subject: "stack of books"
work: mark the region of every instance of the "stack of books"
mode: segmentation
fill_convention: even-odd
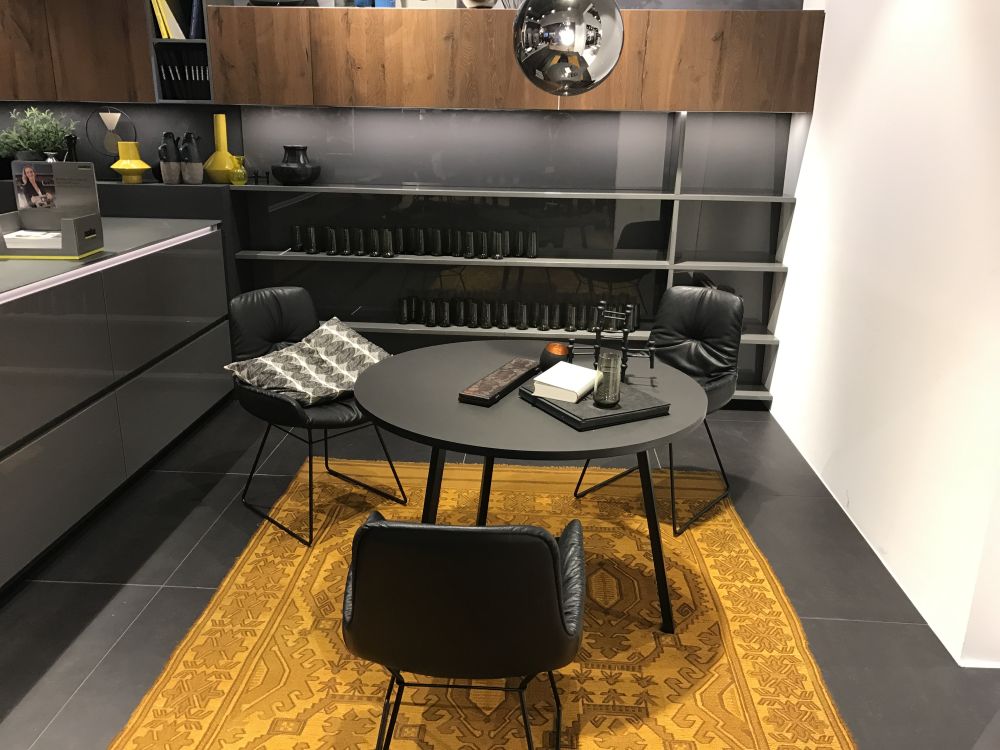
[[[159,37],[165,39],[199,39],[205,36],[202,0],[150,0]]]

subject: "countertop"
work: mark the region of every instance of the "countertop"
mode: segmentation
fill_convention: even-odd
[[[83,261],[39,260],[0,260],[0,305],[43,289],[108,268],[123,262],[182,243],[215,230],[220,222],[212,220],[123,218],[103,217],[104,251]]]

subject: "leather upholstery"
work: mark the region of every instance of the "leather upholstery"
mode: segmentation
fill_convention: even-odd
[[[705,389],[708,399],[708,413],[712,412],[727,404],[735,392],[737,377],[737,362],[742,331],[744,309],[742,299],[732,293],[715,288],[684,286],[677,286],[665,290],[649,340],[656,346],[656,358],[696,379]]]
[[[547,531],[533,526],[456,527],[389,522],[375,511],[356,533],[344,601],[343,633],[346,645],[356,655],[395,670],[443,678],[488,679],[530,675],[563,667],[575,657],[581,641],[585,582],[582,528],[577,520],[569,523],[557,543]]]
[[[307,290],[299,287],[274,287],[245,292],[230,301],[230,324],[234,357],[240,361],[264,355],[281,349],[302,339],[317,328],[319,323],[313,302]]]
[[[307,290],[297,287],[275,287],[250,291],[240,295],[230,301],[230,326],[234,356],[241,361],[279,350],[302,339],[317,328],[319,324],[313,302]],[[331,429],[353,426],[367,421],[352,395],[334,401],[310,407],[304,407],[289,396],[259,388],[234,379],[237,400],[249,413],[272,424],[287,427]]]

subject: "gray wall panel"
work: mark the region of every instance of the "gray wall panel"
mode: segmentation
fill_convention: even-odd
[[[209,408],[231,390],[231,377],[221,368],[232,360],[228,324],[223,322],[123,386],[116,392],[128,475],[132,475]]]
[[[99,275],[92,275],[0,306],[0,390],[4,395],[0,411],[0,451],[41,427],[110,385],[113,379],[108,330],[102,285]]]
[[[6,582],[112,492],[126,478],[114,395],[110,395],[98,401],[69,420],[13,453],[0,463],[0,568],[0,584]]]
[[[141,367],[224,316],[228,311],[220,232],[214,233],[113,268],[103,272],[115,376],[119,378]]]

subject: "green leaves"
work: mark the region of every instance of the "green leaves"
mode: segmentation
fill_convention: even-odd
[[[0,132],[0,157],[12,157],[18,151],[27,150],[40,152],[63,150],[65,137],[74,132],[77,122],[55,114],[50,109],[42,110],[36,107],[30,107],[22,112],[16,109],[11,111],[12,122],[10,127]]]

